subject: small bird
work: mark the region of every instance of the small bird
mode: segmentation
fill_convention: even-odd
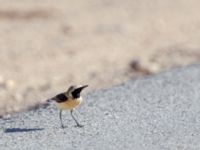
[[[76,107],[80,105],[82,101],[81,92],[84,88],[88,87],[88,85],[83,85],[85,86],[80,85],[78,86],[70,86],[67,91],[59,94],[53,97],[48,100],[49,101],[51,100],[56,101],[56,104],[59,109],[60,109],[59,116],[61,124],[61,127],[64,128],[64,126],[62,120],[62,110],[66,110],[64,109],[70,110],[70,113],[73,119],[76,123],[76,124],[78,127],[82,127],[84,126],[80,124],[75,117],[74,118],[73,112],[75,108]]]

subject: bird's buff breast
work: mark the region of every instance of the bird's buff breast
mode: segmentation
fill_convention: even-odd
[[[57,103],[57,107],[61,109],[66,109],[71,110],[77,106],[81,104],[82,100],[82,98],[81,98],[74,100],[70,99],[65,102],[59,103]]]

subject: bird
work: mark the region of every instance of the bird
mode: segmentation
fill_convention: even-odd
[[[59,114],[60,124],[61,122],[61,127],[64,128],[63,122],[62,119],[62,111],[65,110],[69,110],[71,115],[71,116],[75,122],[78,128],[79,127],[83,127],[83,125],[79,123],[77,119],[74,117],[73,113],[76,107],[80,105],[83,99],[82,98],[81,94],[82,90],[89,86],[87,85],[73,85],[69,87],[68,90],[62,93],[58,94],[55,96],[47,100],[48,102],[51,101],[55,101],[57,106],[60,110]]]

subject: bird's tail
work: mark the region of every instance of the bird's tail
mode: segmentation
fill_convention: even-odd
[[[48,103],[52,101],[52,99],[47,99],[46,102]]]
[[[46,102],[49,103],[55,100],[55,97],[54,97],[47,99]]]
[[[48,102],[44,103],[43,102],[40,106],[40,107],[45,108],[49,106],[51,104]]]

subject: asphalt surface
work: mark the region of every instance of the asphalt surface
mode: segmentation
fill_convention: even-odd
[[[53,103],[47,109],[42,108],[32,111],[15,114],[8,118],[0,119],[0,150],[10,150],[14,149],[21,150],[55,150],[86,149],[92,150],[113,149],[158,150],[200,150],[200,65],[193,65],[186,67],[177,69],[159,74],[154,76],[150,76],[133,81],[129,81],[121,85],[93,92],[84,97],[85,101],[77,111],[77,116],[84,126],[83,128],[76,127],[68,111],[64,115],[64,119],[65,129],[60,128],[60,124],[58,116],[58,111]]]

